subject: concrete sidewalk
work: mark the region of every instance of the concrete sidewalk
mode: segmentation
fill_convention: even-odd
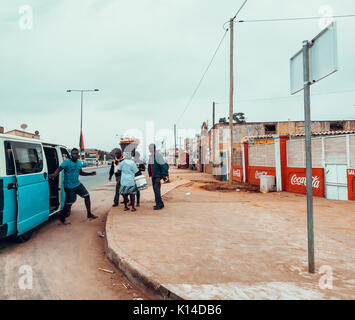
[[[167,299],[181,299],[181,298],[163,286],[152,272],[143,265],[131,258],[130,254],[126,253],[120,244],[121,243],[120,232],[117,227],[120,225],[120,217],[130,216],[135,219],[140,216],[142,211],[153,216],[154,219],[159,216],[158,212],[162,212],[162,210],[154,211],[152,207],[155,205],[155,201],[154,192],[152,186],[149,186],[147,190],[141,191],[141,205],[135,213],[128,211],[123,211],[123,204],[118,207],[113,207],[107,216],[106,227],[106,253],[108,257],[115,265],[119,269],[136,285],[160,297]],[[161,192],[162,196],[180,186],[191,184],[190,180],[183,179],[162,184]],[[139,227],[135,230],[138,232]]]
[[[163,298],[202,299],[355,299],[355,248],[355,210],[353,202],[334,201],[318,198],[314,198],[315,214],[315,248],[317,273],[312,275],[307,272],[306,202],[304,196],[287,193],[273,193],[267,194],[240,192],[212,192],[201,189],[202,183],[187,184],[189,180],[173,180],[172,184],[163,185],[165,208],[160,211],[152,211],[152,190],[144,191],[142,206],[134,213],[128,211],[123,213],[123,207],[115,208],[108,215],[106,227],[107,254],[110,259],[134,284],[143,285]],[[322,289],[321,283],[326,270],[332,271],[332,289]]]

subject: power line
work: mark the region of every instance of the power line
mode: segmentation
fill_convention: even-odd
[[[193,93],[185,107],[182,113],[179,118],[178,117],[177,123],[179,122],[186,111],[190,105],[195,96],[203,81],[206,75],[216,56],[218,52],[229,29],[226,29],[220,41],[219,42],[217,47],[209,63],[195,89],[193,92]]]
[[[179,118],[178,117],[177,123],[179,122],[186,111],[190,105],[195,96],[203,81],[209,69],[212,64],[217,53],[226,35],[229,30],[228,28],[224,28],[225,24],[223,26],[225,32],[222,37],[207,67],[196,87],[193,93],[183,111]],[[245,0],[232,19],[233,20],[236,18],[247,2],[249,0]]]
[[[276,100],[291,99],[295,99],[300,98],[304,99],[302,95],[296,95],[292,96],[290,95],[288,96],[272,96],[268,97],[248,98],[243,98],[238,100],[238,102],[243,102],[262,101]],[[326,92],[313,93],[310,95],[315,96],[320,96],[337,94],[346,93],[355,93],[355,90],[340,90],[336,91]],[[220,103],[215,103],[217,104],[226,105],[230,102],[218,102]]]
[[[237,12],[232,19],[233,21],[235,19],[243,8],[247,2],[249,0],[245,0],[244,2]]]
[[[235,19],[243,8],[247,2],[249,0],[245,0],[244,2],[238,10],[232,19],[234,21]],[[226,30],[225,25],[230,23],[230,20],[226,21],[223,25],[223,29]]]
[[[244,20],[239,20],[234,22],[240,23],[244,23],[263,22],[271,22],[288,21],[307,20],[323,19],[327,18],[344,18],[355,17],[355,14],[351,14],[347,15],[343,15],[327,16],[323,16],[303,17],[284,18],[264,19]]]

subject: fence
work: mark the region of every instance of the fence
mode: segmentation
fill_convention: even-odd
[[[276,177],[277,191],[285,191],[306,194],[306,166],[305,143],[304,137],[296,137],[291,139],[287,136],[274,137],[274,143],[256,144],[249,142],[245,142],[241,151],[242,158],[242,163],[235,163],[233,173],[233,178],[238,181],[243,181],[258,185],[260,182],[260,175],[272,175]],[[341,134],[343,135],[322,136],[312,137],[312,186],[314,195],[331,199],[342,200],[355,200],[355,134]]]

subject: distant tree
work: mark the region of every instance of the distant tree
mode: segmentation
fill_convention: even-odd
[[[233,120],[237,123],[245,123],[246,121],[245,114],[241,112],[237,112],[239,113],[234,113],[233,116]]]
[[[119,148],[114,148],[108,155],[108,156],[110,159],[114,159],[115,158],[115,154],[118,149]]]
[[[245,114],[241,112],[237,113],[234,113],[233,116],[233,122],[236,123],[245,123],[246,121]],[[227,118],[222,118],[219,120],[221,121],[221,119],[225,119]],[[227,121],[226,122],[219,122],[222,123],[226,123]],[[228,120],[229,122],[229,118],[228,116]]]
[[[109,154],[110,153],[102,150],[98,150],[99,160],[102,161],[104,160],[106,154],[106,158],[108,158]]]
[[[221,124],[227,123],[226,117],[222,118],[220,118],[219,121],[220,125]]]

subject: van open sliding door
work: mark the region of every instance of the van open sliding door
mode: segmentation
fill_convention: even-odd
[[[44,153],[42,145],[40,143],[14,142],[12,140],[11,144],[15,166],[16,179],[17,199],[18,212],[17,213],[17,223],[18,235],[21,235],[41,224],[49,218],[49,190],[47,166],[44,160]]]

